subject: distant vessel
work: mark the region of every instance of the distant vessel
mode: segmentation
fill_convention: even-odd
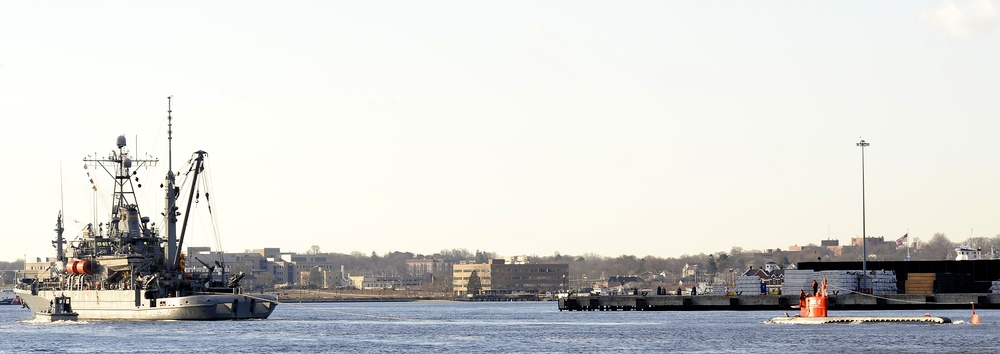
[[[978,260],[983,259],[982,254],[980,249],[974,249],[970,247],[955,247],[956,256],[955,260],[961,261],[970,260]]]
[[[17,296],[13,290],[14,289],[0,289],[0,305],[19,305],[21,304],[20,300]]]
[[[166,234],[163,238],[148,217],[142,214],[137,204],[135,187],[141,187],[132,168],[154,163],[158,160],[133,160],[129,154],[124,135],[117,138],[117,149],[104,158],[88,157],[83,160],[89,165],[107,172],[114,182],[110,221],[105,223],[87,225],[78,239],[70,243],[68,249],[64,249],[62,212],[56,219],[56,259],[50,263],[47,275],[23,279],[14,291],[37,316],[59,298],[71,298],[74,310],[82,320],[199,320],[266,319],[277,305],[276,296],[261,294],[241,294],[239,283],[243,273],[217,279],[212,273],[194,274],[185,272],[182,248],[186,227],[198,176],[204,169],[205,151],[195,152],[187,172],[193,180],[179,237],[177,231],[179,208],[175,205],[182,188],[175,186],[175,176],[171,165],[162,186],[166,194],[164,213]],[[171,155],[172,125],[168,107],[168,151]]]

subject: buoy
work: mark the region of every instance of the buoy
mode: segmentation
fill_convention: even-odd
[[[974,304],[975,303],[972,303],[972,307],[971,324],[974,325],[978,325],[980,322],[978,314],[975,313]]]

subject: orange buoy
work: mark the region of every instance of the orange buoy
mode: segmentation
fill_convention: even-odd
[[[976,325],[980,324],[980,320],[978,314],[975,313],[974,304],[973,302],[972,305],[972,310],[971,323],[972,325]]]

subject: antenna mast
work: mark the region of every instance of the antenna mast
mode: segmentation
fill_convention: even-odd
[[[166,256],[164,260],[164,267],[168,272],[172,273],[176,270],[178,249],[176,228],[177,214],[176,200],[178,191],[175,185],[175,176],[172,170],[172,115],[171,104],[172,96],[168,96],[168,170],[164,187],[166,189],[165,198],[165,209],[163,214],[166,220],[167,245]]]
[[[63,171],[62,166],[60,160],[60,203],[61,203],[60,207],[60,211],[61,213],[64,209],[64,192],[63,187],[64,189],[63,183],[64,185],[63,178]]]
[[[172,99],[172,95],[167,97],[168,101],[168,170],[172,171],[172,115],[171,103]]]

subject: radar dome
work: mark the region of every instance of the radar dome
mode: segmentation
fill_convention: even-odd
[[[122,148],[122,147],[126,146],[126,138],[124,135],[120,135],[117,139],[117,144],[118,148]]]

